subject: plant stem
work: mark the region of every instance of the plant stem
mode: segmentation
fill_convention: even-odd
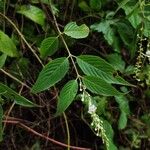
[[[77,68],[73,59],[73,55],[71,54],[67,44],[63,36],[61,35],[63,34],[60,30],[55,16],[51,10],[53,16],[54,22],[57,29],[58,33],[62,40],[62,42],[63,42],[66,49],[70,58],[74,68],[77,75],[77,78],[80,78],[80,76],[78,72]]]
[[[30,87],[23,82],[18,79],[9,73],[2,69],[0,69],[2,72],[11,78],[19,83],[23,86],[27,87],[28,89],[32,89]]]
[[[64,118],[66,126],[67,134],[67,142],[68,146],[67,150],[70,150],[70,133],[68,124],[67,117],[65,113],[63,113]]]
[[[32,52],[42,66],[44,66],[38,55],[36,54],[34,50],[27,41],[23,35],[19,30],[15,24],[6,16],[0,12],[0,16],[1,16],[7,20],[15,29],[17,31],[19,35],[28,47]]]
[[[6,116],[5,119],[5,121],[7,121],[11,112],[15,105],[15,103],[16,105],[15,100],[10,107],[8,111],[9,112],[5,112],[7,113],[3,115]],[[22,85],[19,91],[19,95],[20,95],[22,91],[24,86]],[[6,126],[6,122],[4,122],[3,129],[3,133],[4,131]]]
[[[53,143],[63,147],[65,148],[69,146],[65,144],[55,140],[56,139],[53,139],[42,134],[27,126],[19,121],[11,120],[6,120],[8,121],[4,120],[3,122],[6,122],[8,124],[17,124],[18,125],[29,132],[30,132],[35,135],[40,137]],[[69,147],[72,149],[79,150],[91,150],[91,148],[85,148],[73,146],[70,145]]]
[[[61,37],[62,41],[63,42],[66,49],[68,53],[68,57],[70,57],[72,63],[76,73],[77,77],[77,79],[80,79],[81,76],[79,74],[77,68],[73,59],[73,55],[71,53],[65,40],[62,34],[64,34],[60,31],[55,15],[53,13],[52,8],[51,8],[52,16],[53,14],[54,23],[58,32],[58,35]],[[67,133],[68,139],[67,137],[68,142],[67,140],[68,144],[68,148],[66,149],[70,150],[70,133],[68,123],[67,118],[64,112],[63,114],[65,121]],[[51,5],[49,6],[51,7]]]

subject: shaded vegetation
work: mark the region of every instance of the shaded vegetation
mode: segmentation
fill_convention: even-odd
[[[50,149],[59,150],[68,149],[117,150],[124,150],[137,149],[148,150],[150,147],[150,105],[149,101],[150,97],[150,79],[149,75],[150,71],[150,2],[145,0],[71,0],[43,0],[13,1],[0,0],[0,141],[0,149],[46,150]]]

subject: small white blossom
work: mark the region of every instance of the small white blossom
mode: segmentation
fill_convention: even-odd
[[[147,57],[150,57],[150,50],[147,50],[146,53]]]
[[[103,143],[105,143],[108,150],[109,144],[109,140],[106,134],[106,132],[103,126],[103,122],[97,114],[96,111],[97,107],[96,102],[92,98],[89,93],[84,90],[83,89],[83,94],[81,96],[81,101],[86,102],[88,105],[88,112],[91,116],[92,121],[91,124],[92,127],[96,134],[96,136],[98,136],[102,138]]]
[[[94,113],[95,112],[96,112],[97,107],[93,104],[91,105],[89,105],[88,112],[90,114]]]
[[[147,58],[148,56],[149,64],[150,62],[150,50],[147,50],[146,53]]]

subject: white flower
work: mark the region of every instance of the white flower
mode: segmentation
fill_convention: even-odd
[[[88,113],[92,114],[95,113],[95,112],[97,108],[94,104],[90,104],[92,105],[89,105]]]
[[[150,50],[147,50],[146,53],[147,57],[150,57]]]
[[[147,50],[146,53],[147,58],[148,56],[149,64],[150,62],[150,50]]]

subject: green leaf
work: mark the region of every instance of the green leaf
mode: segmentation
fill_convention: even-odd
[[[97,106],[96,112],[99,116],[103,114],[104,116],[106,114],[106,110],[105,109],[107,108],[108,100],[107,102],[107,97],[102,97],[98,96],[100,97],[94,97],[95,100],[98,101]]]
[[[118,128],[121,130],[125,128],[127,124],[127,120],[128,120],[126,113],[123,111],[122,111],[119,118],[118,123]]]
[[[103,126],[105,130],[107,137],[107,138],[112,140],[114,135],[114,132],[111,125],[108,121],[103,119],[104,118],[101,118],[103,122]]]
[[[118,0],[117,3],[118,1],[119,6],[115,12],[115,15],[118,11],[119,10],[127,4],[130,0],[120,0],[122,1]]]
[[[108,148],[107,146],[108,150],[117,150],[117,148],[114,143],[113,141],[114,133],[114,132],[111,125],[108,121],[103,119],[103,118],[100,119],[103,121],[103,125],[105,132],[106,135],[108,139],[109,146]]]
[[[130,48],[134,47],[133,46],[132,43],[134,36],[134,30],[132,29],[134,29],[129,22],[130,21],[124,20],[122,21],[120,21],[115,24],[117,28],[117,30],[121,38],[125,45],[126,45]]]
[[[150,21],[150,4],[147,0],[147,4],[145,3],[144,7],[143,12],[140,13],[143,15],[142,13],[144,13],[144,18],[149,21]],[[144,2],[143,1],[143,3],[144,3]]]
[[[57,110],[56,115],[59,115],[65,111],[72,102],[74,99],[77,93],[78,89],[78,85],[77,80],[72,80],[70,81],[66,84],[65,84],[60,93],[60,94],[57,106]]]
[[[144,35],[149,38],[150,36],[150,21],[145,19],[144,22]],[[150,16],[150,15],[149,14],[149,16]]]
[[[79,39],[87,37],[89,33],[89,28],[84,24],[83,24],[79,26],[75,23],[77,22],[71,22],[67,24],[64,29],[64,34],[66,34],[66,35],[76,39]]]
[[[135,67],[130,65],[125,69],[124,73],[127,75],[129,75],[134,74],[135,68]]]
[[[7,56],[6,54],[2,54],[0,57],[0,69],[4,66]]]
[[[91,75],[93,71],[94,73],[93,69],[98,69],[102,71],[103,72],[105,72],[111,74],[115,72],[115,70],[112,66],[111,64],[110,64],[106,61],[100,57],[92,55],[81,55],[77,57],[77,62],[79,66],[85,74],[88,74],[88,71]],[[89,71],[88,69],[89,67]]]
[[[40,53],[42,58],[46,58],[45,57],[53,55],[57,50],[58,48],[58,44],[59,40],[58,42],[58,37],[47,37],[49,38],[44,39],[41,44],[40,47]]]
[[[121,112],[119,119],[118,126],[119,129],[124,129],[126,127],[129,114],[130,114],[130,110],[127,98],[124,96],[115,96],[115,99],[118,104],[119,104],[119,108]]]
[[[120,71],[120,72],[124,72],[125,68],[125,63],[122,59],[121,55],[117,54],[118,53],[115,53],[107,55],[107,57],[106,57],[109,62],[113,67],[114,69]]]
[[[129,14],[130,16],[128,19],[131,23],[134,28],[137,28],[138,26],[138,24],[139,26],[142,21],[142,19],[139,15],[140,10],[141,9],[137,8],[133,10],[132,15]]]
[[[118,1],[118,5],[121,7],[123,7],[121,8],[125,11],[125,15],[126,14],[128,19],[131,23],[134,28],[135,28],[142,22],[142,18],[140,14],[141,10],[140,5],[140,3],[135,0],[129,1],[123,5],[122,4],[124,0],[120,1]]]
[[[51,0],[40,0],[42,1],[36,0],[30,0],[32,4],[33,3],[36,4],[41,2],[48,5],[51,3]]]
[[[0,1],[0,12],[4,12],[4,10],[5,2],[1,0]]]
[[[113,20],[104,20],[99,23],[96,23],[90,26],[92,27],[89,27],[93,30],[100,32],[103,32],[101,33],[106,34],[107,33],[109,28],[110,28],[110,25],[112,25],[116,22]],[[110,43],[111,43],[111,42],[110,41]]]
[[[3,139],[3,129],[2,125],[3,115],[3,109],[1,103],[0,105],[0,143]]]
[[[120,96],[116,96],[115,99],[116,101],[119,105],[120,110],[123,111],[128,115],[130,114],[130,110],[127,98],[125,96],[121,95]]]
[[[90,7],[94,10],[99,11],[101,8],[102,3],[101,0],[90,0]]]
[[[0,84],[0,95],[2,95],[7,98],[12,100],[15,101],[16,104],[27,107],[33,107],[38,106],[24,97],[20,95],[13,90],[7,86],[1,83]]]
[[[86,75],[83,79],[83,83],[87,89],[96,94],[98,94],[106,96],[115,96],[120,95],[123,94],[118,91],[111,85],[104,81],[104,80],[97,77],[87,76]]]
[[[67,58],[63,57],[59,58],[58,58],[49,62],[43,69],[40,73],[36,82],[32,88],[32,92],[35,93],[37,93],[45,90],[49,88],[54,85],[62,79],[68,71],[69,69],[69,62]]]
[[[0,29],[0,51],[6,54],[11,57],[18,57],[19,56],[19,52],[18,54],[17,49],[15,45],[11,39],[10,39],[8,35],[7,35],[2,31]]]
[[[21,14],[25,16],[33,21],[38,24],[42,26],[44,26],[45,22],[45,19],[46,17],[42,9],[39,8],[35,6],[31,5],[23,5],[19,7],[17,13]]]
[[[78,5],[81,10],[88,13],[88,12],[92,11],[91,10],[86,1],[81,1],[81,3],[80,1]]]
[[[90,27],[93,31],[102,32],[106,41],[107,41],[109,45],[113,46],[113,47],[115,51],[120,52],[120,48],[119,41],[118,37],[116,36],[116,32],[114,28],[113,29],[113,24],[114,26],[115,22],[119,21],[116,19],[112,20],[104,20],[99,23],[94,23],[96,24],[91,25],[91,27]]]
[[[105,82],[113,84],[120,84],[122,85],[133,86],[130,84],[122,78],[119,76],[118,75],[115,77],[112,75],[116,72],[115,69],[110,65],[112,64],[110,64],[103,59],[97,56],[89,55],[82,55],[77,57],[77,62],[79,66],[85,75],[99,77],[99,78],[104,80]]]

